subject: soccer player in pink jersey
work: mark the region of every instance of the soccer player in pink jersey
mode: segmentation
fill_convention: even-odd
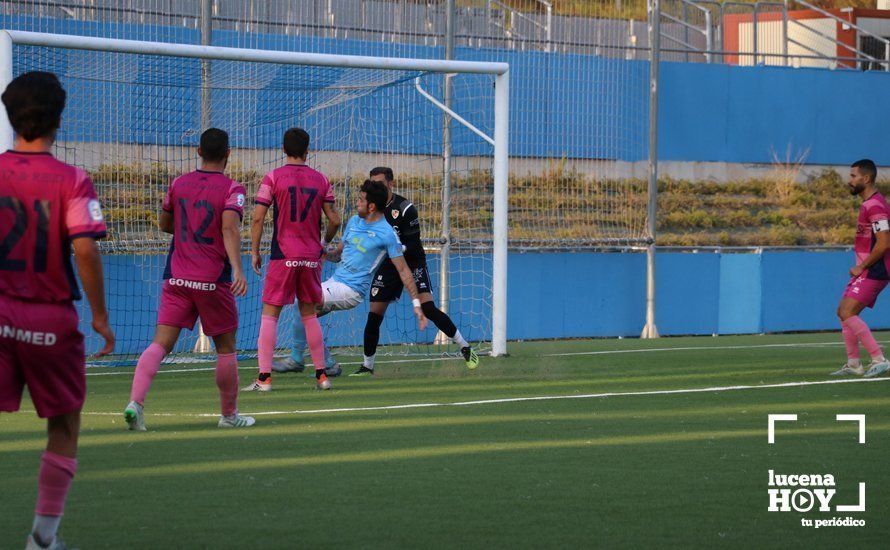
[[[199,316],[204,332],[213,339],[217,354],[216,378],[221,404],[220,428],[250,427],[255,423],[253,417],[239,415],[237,407],[238,377],[236,347],[238,315],[234,297],[245,295],[247,285],[241,262],[240,245],[240,229],[246,192],[243,186],[223,174],[230,152],[227,132],[212,127],[201,134],[198,154],[202,160],[200,169],[180,176],[171,183],[163,202],[159,223],[162,230],[173,235],[167,259],[154,339],[139,358],[134,376],[129,403],[125,409],[124,416],[130,430],[145,430],[144,403],[152,381],[164,357],[171,352],[183,328],[192,330]]]
[[[115,337],[109,325],[105,303],[102,264],[95,240],[107,235],[101,207],[87,173],[55,159],[50,153],[64,110],[66,94],[55,74],[31,71],[13,79],[1,96],[16,137],[13,150],[0,154],[0,334],[0,412],[15,412],[20,406],[23,390],[27,386],[38,416],[47,419],[48,442],[41,460],[35,518],[26,548],[66,548],[57,533],[69,488],[77,467],[76,450],[86,387],[83,335],[78,331],[78,317],[72,301],[81,299],[70,258],[72,244],[80,278],[92,312],[92,327],[106,342],[97,357],[113,352]]]
[[[311,356],[314,362],[317,389],[331,389],[331,384],[325,373],[324,344],[321,328],[316,315],[316,305],[324,303],[320,275],[322,258],[327,244],[333,239],[341,222],[330,183],[324,175],[306,165],[310,140],[309,134],[301,128],[291,128],[286,131],[283,138],[283,149],[287,158],[284,165],[266,174],[258,190],[252,225],[252,265],[255,272],[261,274],[262,261],[260,246],[265,218],[270,206],[275,210],[270,260],[264,282],[262,299],[263,304],[258,343],[259,376],[244,391],[271,391],[271,376],[279,315],[283,307],[298,300],[299,313],[305,328]],[[324,240],[320,239],[320,226],[322,212],[328,220]]]
[[[866,307],[873,307],[879,294],[887,285],[890,278],[890,206],[875,186],[877,171],[874,161],[863,159],[852,164],[848,186],[852,195],[857,195],[862,199],[854,244],[856,265],[849,270],[850,278],[837,310],[841,323],[847,354],[847,362],[832,374],[837,376],[854,374],[872,377],[885,372],[890,366],[866,324],[858,315]],[[860,341],[872,358],[871,368],[865,373],[859,357],[859,347]]]

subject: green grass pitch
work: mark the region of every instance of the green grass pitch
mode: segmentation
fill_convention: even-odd
[[[216,427],[217,393],[209,365],[166,366],[156,378],[146,406],[148,433],[127,432],[121,414],[128,398],[132,369],[90,369],[77,472],[60,533],[72,545],[85,548],[369,548],[812,547],[876,548],[885,545],[890,528],[890,380],[838,382],[827,375],[844,361],[839,334],[510,343],[508,358],[483,358],[478,371],[467,371],[460,360],[380,360],[376,379],[337,378],[332,392],[318,392],[307,374],[276,375],[271,394],[240,394],[240,411],[257,416],[255,428],[222,431]],[[45,442],[44,426],[26,397],[21,413],[0,415],[0,549],[23,547],[33,513],[39,456]],[[768,470],[783,474],[833,474],[836,483],[831,512],[768,512]],[[848,517],[865,521],[865,526],[810,527],[801,521]],[[767,442],[767,415],[798,414],[798,422],[776,423],[776,444]],[[865,414],[866,444],[859,444],[856,422],[837,422],[836,414]],[[858,503],[858,482],[866,482],[866,512],[836,512],[833,507]],[[242,362],[242,386],[252,378],[254,363]]]

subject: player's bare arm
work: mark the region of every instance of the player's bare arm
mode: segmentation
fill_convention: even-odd
[[[336,235],[342,222],[340,214],[333,203],[325,202],[322,206],[323,211],[328,220],[324,238],[324,243],[330,243]]]
[[[852,276],[857,277],[867,270],[876,263],[882,260],[885,254],[890,248],[890,224],[886,219],[875,223],[879,227],[874,234],[876,240],[875,244],[868,257],[859,264],[851,268],[849,272]]]
[[[426,329],[427,319],[422,311],[417,289],[411,271],[403,257],[390,258],[391,259],[399,274],[401,280],[404,286],[408,291],[411,296],[414,307],[414,312],[418,321],[418,326],[420,330]]]
[[[247,286],[246,278],[242,268],[240,250],[240,235],[241,217],[237,212],[230,210],[225,210],[222,215],[222,232],[224,244],[227,256],[232,269],[232,279],[231,290],[233,295],[238,296],[242,296],[246,294]]]
[[[115,342],[115,335],[110,326],[105,301],[103,271],[100,255],[96,241],[90,237],[81,237],[73,240],[74,254],[80,278],[91,309],[93,330],[105,339],[105,346],[94,355],[98,357],[110,354],[114,350]]]
[[[162,210],[159,216],[158,225],[162,232],[170,234],[174,234],[174,218],[173,213]]]
[[[251,264],[254,271],[257,275],[261,275],[262,261],[262,257],[260,254],[260,244],[262,237],[265,218],[268,210],[267,206],[261,204],[257,204],[254,209],[251,228]]]
[[[337,263],[341,261],[342,257],[342,253],[345,245],[341,242],[340,243],[328,245],[325,251],[325,259],[330,262]]]

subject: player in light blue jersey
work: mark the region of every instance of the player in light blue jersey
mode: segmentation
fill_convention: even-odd
[[[387,188],[380,182],[365,180],[356,202],[356,214],[348,222],[339,245],[330,248],[327,253],[327,261],[340,262],[332,276],[322,283],[324,302],[318,308],[318,315],[322,316],[332,311],[352,309],[361,303],[368,293],[373,275],[382,261],[388,256],[396,268],[405,287],[411,295],[419,329],[425,329],[427,320],[422,310],[413,276],[403,256],[403,247],[392,227],[383,216],[388,194]],[[274,362],[273,367],[274,372],[299,372],[305,369],[303,356],[307,343],[304,326],[299,316],[294,317],[294,345],[291,356]],[[342,369],[335,362],[326,347],[326,375],[331,377],[341,375]]]

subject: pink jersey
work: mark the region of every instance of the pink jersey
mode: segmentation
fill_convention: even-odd
[[[271,259],[289,259],[316,260],[320,258],[322,251],[320,236],[320,227],[323,202],[335,202],[331,185],[323,174],[305,165],[295,165],[287,164],[270,172],[264,177],[257,194],[256,203],[266,206],[272,206],[274,223],[271,247]]]
[[[854,250],[856,257],[856,262],[860,263],[869,256],[876,242],[875,234],[881,231],[890,231],[890,207],[882,194],[876,192],[861,204],[857,225],[857,230],[854,245]],[[866,275],[868,279],[885,280],[890,279],[890,251],[888,251],[883,258],[868,269]]]
[[[102,238],[107,234],[101,208],[91,181],[85,171],[61,162],[48,153],[28,153],[8,151],[0,155],[0,294],[26,301],[43,302],[64,302],[81,298],[71,263],[71,240],[81,237]]]
[[[224,210],[236,211],[242,218],[246,189],[220,172],[198,170],[178,177],[171,184],[164,199],[162,208],[174,216],[174,233],[164,273],[164,279],[179,279],[202,282],[231,282],[231,269],[225,249],[222,233],[222,215]]]

